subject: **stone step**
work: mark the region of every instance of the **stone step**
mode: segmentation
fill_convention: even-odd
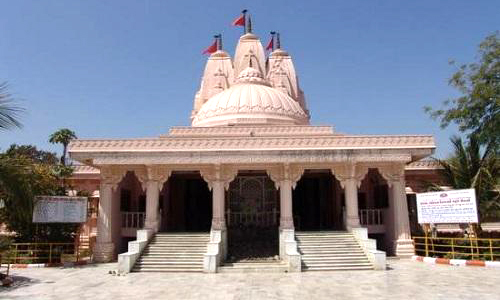
[[[302,261],[313,262],[319,261],[322,262],[329,262],[346,261],[350,261],[361,260],[365,261],[369,260],[365,257],[367,256],[344,257],[338,256],[340,257],[302,257]]]
[[[227,263],[218,268],[218,272],[223,273],[284,273],[288,271],[287,265],[283,263],[276,263],[254,262],[242,262],[240,263]]]
[[[207,251],[191,252],[182,252],[162,251],[150,252],[146,250],[142,253],[142,255],[153,256],[189,256],[193,255],[198,256],[203,256],[206,252]]]
[[[366,257],[364,253],[362,252],[354,253],[350,252],[342,253],[330,253],[326,252],[328,253],[305,253],[301,255],[302,259],[313,258],[317,258],[334,257],[332,258],[341,257]]]
[[[300,249],[308,250],[309,249],[355,249],[361,249],[361,247],[357,244],[349,245],[329,244],[326,245],[322,244],[311,245],[307,244],[308,245],[299,245]]]
[[[178,273],[185,272],[203,272],[203,268],[191,268],[193,269],[179,267],[173,268],[151,268],[147,267],[149,268],[134,268],[133,267],[132,272],[180,272]]]
[[[146,266],[151,265],[155,266],[182,265],[188,267],[195,266],[193,267],[198,267],[203,264],[203,261],[189,260],[191,261],[177,261],[179,260],[171,261],[143,261],[141,260],[137,262],[136,263],[137,266]]]
[[[302,266],[302,271],[348,271],[367,270],[373,270],[373,266],[360,266],[352,267],[354,266],[342,267],[333,266],[321,267],[306,267]]]

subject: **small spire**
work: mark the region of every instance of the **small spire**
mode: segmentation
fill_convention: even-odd
[[[277,33],[277,37],[276,46],[277,49],[281,49],[280,34],[281,33]]]
[[[248,24],[247,33],[252,33],[252,23],[251,18],[252,17],[248,16]]]

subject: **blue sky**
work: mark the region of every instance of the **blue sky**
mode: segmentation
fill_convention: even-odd
[[[280,31],[282,38],[282,45],[293,57],[312,117],[312,123],[316,125],[333,124],[338,132],[356,134],[434,134],[438,144],[437,156],[446,156],[450,149],[448,138],[457,131],[452,127],[444,131],[422,111],[424,105],[436,106],[456,93],[446,82],[454,70],[448,61],[470,62],[476,59],[477,46],[484,37],[500,29],[500,1],[213,1],[52,1],[0,0],[0,81],[7,81],[13,94],[28,111],[22,117],[23,129],[0,133],[0,150],[7,148],[11,143],[34,144],[43,149],[60,151],[59,146],[50,145],[47,141],[50,134],[59,128],[71,128],[82,138],[117,138],[155,136],[166,133],[171,126],[188,125],[194,94],[198,88],[206,58],[200,52],[211,43],[213,34],[222,33],[226,50],[232,53],[242,28],[229,25],[244,7],[252,14],[254,30],[266,43],[271,30]]]

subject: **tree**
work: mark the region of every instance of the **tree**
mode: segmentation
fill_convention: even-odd
[[[8,93],[7,89],[7,85],[4,81],[4,83],[0,83],[0,130],[5,130],[15,128],[19,128],[23,126],[18,119],[20,113],[24,111],[23,109],[15,105],[12,96]]]
[[[429,113],[432,118],[440,120],[442,129],[446,127],[451,123],[455,123],[461,132],[469,133],[468,135],[476,135],[478,140],[482,144],[493,143],[498,147],[500,139],[500,49],[499,31],[485,38],[479,45],[479,61],[473,63],[461,65],[449,80],[449,84],[458,90],[462,94],[457,98],[445,101],[442,109],[433,110],[431,107],[424,107],[425,111]]]
[[[36,241],[41,242],[45,241],[58,242],[71,241],[72,236],[76,229],[75,225],[61,224],[33,224],[32,219],[33,210],[35,202],[35,196],[40,195],[56,195],[61,193],[60,180],[56,175],[55,167],[61,165],[38,163],[29,157],[16,155],[12,156],[5,154],[0,154],[0,198],[4,203],[4,207],[0,209],[0,223],[5,223],[8,230],[15,232],[17,241],[30,242]]]
[[[63,145],[63,153],[61,157],[61,164],[65,166],[66,165],[66,161],[67,147],[69,145],[70,141],[77,138],[76,134],[72,131],[66,128],[62,128],[64,129],[60,129],[52,134],[49,138],[49,142],[54,144],[58,143]]]
[[[465,189],[474,188],[476,192],[476,197],[479,211],[482,221],[494,220],[500,216],[500,206],[499,185],[500,165],[498,157],[498,153],[495,152],[494,146],[491,142],[482,150],[479,139],[473,134],[465,145],[460,137],[452,137],[451,140],[453,146],[454,152],[448,159],[442,160],[437,160],[442,167],[440,172],[447,184],[455,189]]]
[[[28,158],[32,160],[36,163],[56,165],[59,159],[55,153],[37,149],[36,146],[30,145],[22,145],[12,144],[5,153],[7,155],[10,157],[24,157]]]

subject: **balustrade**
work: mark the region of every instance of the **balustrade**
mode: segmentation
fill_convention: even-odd
[[[130,228],[137,229],[144,228],[145,218],[146,214],[143,212],[121,212],[122,228]]]

